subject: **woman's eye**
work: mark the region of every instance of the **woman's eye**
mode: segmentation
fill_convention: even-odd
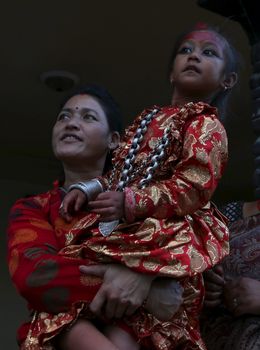
[[[192,52],[192,48],[191,47],[183,46],[185,47],[181,47],[179,51],[180,54],[187,54]]]
[[[60,121],[65,120],[70,118],[70,116],[68,114],[64,113],[60,113],[57,118],[57,121]]]
[[[85,116],[84,114],[82,118],[85,120],[97,120],[97,118],[92,114],[85,114]]]

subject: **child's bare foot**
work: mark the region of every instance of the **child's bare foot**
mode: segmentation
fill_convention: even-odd
[[[167,321],[171,319],[178,310],[181,305],[183,301],[183,296],[182,298],[183,290],[182,286],[175,280],[170,278],[158,278],[153,281],[148,297],[147,301],[144,308],[148,311],[158,319],[162,321]]]

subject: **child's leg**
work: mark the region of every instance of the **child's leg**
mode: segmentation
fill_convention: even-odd
[[[111,342],[116,345],[118,349],[123,350],[139,350],[140,346],[134,339],[131,335],[121,328],[117,326],[113,325],[109,325],[104,328],[104,333],[109,340],[111,340]]]
[[[58,343],[58,349],[63,350],[118,350],[121,349],[114,345],[112,341],[109,340],[107,336],[101,333],[92,323],[87,320],[78,320],[69,330],[63,333],[59,336]]]

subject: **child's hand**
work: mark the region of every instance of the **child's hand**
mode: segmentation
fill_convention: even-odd
[[[60,214],[66,221],[70,222],[72,219],[73,214],[80,210],[87,200],[87,196],[80,190],[78,189],[74,189],[69,192],[68,192],[64,198],[59,210]]]
[[[125,216],[124,215],[124,193],[122,192],[113,191],[109,191],[107,192],[103,192],[98,195],[95,200],[96,201],[91,201],[88,203],[88,207],[93,210],[90,210],[96,214],[100,214],[100,221],[111,221],[115,220],[120,219]]]

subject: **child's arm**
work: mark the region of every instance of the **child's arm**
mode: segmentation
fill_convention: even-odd
[[[59,210],[61,216],[69,223],[72,219],[74,214],[78,212],[83,206],[88,205],[88,208],[100,216],[100,221],[112,221],[124,217],[124,193],[115,191],[103,192],[97,195],[98,196],[93,200],[89,201],[86,193],[80,189],[76,189],[77,183],[73,189],[68,192],[65,196]]]
[[[78,189],[75,188],[66,194],[61,205],[59,209],[60,214],[66,221],[70,222],[73,218],[73,214],[79,211],[87,202],[87,198],[86,194],[82,191]]]
[[[144,189],[139,189],[135,186],[126,187],[124,193],[118,192],[107,192],[99,194],[94,201],[89,202],[89,207],[96,213],[101,215],[100,219],[104,221],[110,221],[124,217],[129,222],[149,217],[154,217],[160,219],[169,218],[173,216],[184,216],[193,212],[207,204],[211,198],[223,173],[227,160],[227,139],[225,129],[215,116],[200,115],[190,123],[185,132],[182,155],[181,159],[174,169],[171,179],[154,182]]]
[[[148,187],[142,189],[127,187],[125,190],[125,211],[127,217],[132,217],[132,221],[144,218],[151,217],[159,219],[170,218],[173,216],[184,216],[192,213],[206,205],[211,198],[223,173],[227,160],[227,136],[224,128],[215,115],[200,115],[189,124],[185,132],[182,153],[180,161],[174,166],[171,178],[165,180],[152,182]]]

